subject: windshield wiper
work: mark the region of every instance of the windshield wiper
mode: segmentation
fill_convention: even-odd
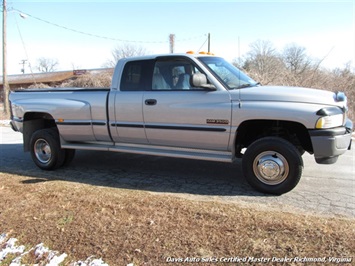
[[[256,82],[258,83],[251,84],[249,83],[243,84],[237,87],[231,88],[234,89],[239,89],[243,88],[252,87],[259,85],[261,85],[260,82]]]

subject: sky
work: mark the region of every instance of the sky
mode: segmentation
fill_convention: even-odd
[[[198,1],[168,1],[151,0],[101,1],[78,0],[66,1],[31,1],[7,0],[7,74],[21,74],[22,60],[27,60],[25,64],[25,73],[30,73],[30,64],[34,73],[39,71],[35,68],[40,57],[58,60],[57,70],[90,69],[103,67],[107,61],[112,60],[112,52],[114,48],[125,43],[144,48],[148,54],[169,53],[169,34],[175,34],[175,43],[174,52],[181,53],[188,51],[207,51],[207,35],[211,36],[210,51],[231,61],[236,58],[245,56],[250,49],[250,45],[258,40],[270,41],[278,51],[282,51],[287,44],[294,44],[306,48],[307,55],[315,59],[324,59],[321,66],[329,69],[342,68],[349,62],[355,67],[355,0],[317,1],[269,1],[265,0],[253,1]]]

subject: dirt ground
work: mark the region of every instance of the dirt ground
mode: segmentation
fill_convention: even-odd
[[[324,258],[328,261],[330,257],[339,258],[353,258],[355,254],[355,224],[353,219],[321,217],[281,212],[272,212],[217,202],[204,202],[181,199],[161,193],[152,193],[127,189],[104,187],[53,179],[46,179],[0,173],[0,233],[6,233],[19,239],[19,243],[31,247],[43,242],[49,248],[68,254],[65,264],[91,256],[101,258],[110,265],[165,265],[172,261],[189,258],[200,261],[199,265],[213,265],[219,261],[218,265],[236,265],[223,260],[223,258],[292,258],[290,265],[299,264],[294,258]],[[34,255],[30,253],[23,258],[22,263],[29,265],[36,263]],[[200,262],[209,258],[210,262]],[[250,261],[250,265],[258,264]],[[5,261],[1,265],[8,265]]]

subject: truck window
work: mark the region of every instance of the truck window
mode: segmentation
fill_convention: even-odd
[[[153,74],[152,81],[152,90],[193,90],[198,89],[191,86],[190,81],[191,76],[195,73],[200,72],[194,64],[190,61],[186,59],[182,58],[174,57],[169,58],[164,58],[156,61]]]
[[[150,90],[150,86],[152,77],[154,62],[153,60],[142,60],[140,61],[132,61],[127,63],[124,68],[122,75],[120,87],[120,91],[141,91]]]
[[[242,72],[234,66],[227,62],[223,59],[218,57],[200,57],[199,60],[209,68],[222,83],[226,85],[228,89],[236,89],[256,86],[260,84],[255,81]]]

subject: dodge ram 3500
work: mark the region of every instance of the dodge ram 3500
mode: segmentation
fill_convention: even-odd
[[[11,115],[11,124],[14,130],[23,132],[24,151],[30,151],[34,163],[41,169],[52,170],[70,163],[74,156],[76,149],[121,152],[227,162],[232,162],[238,158],[242,158],[242,168],[245,178],[251,186],[262,192],[274,194],[281,194],[292,190],[300,180],[303,168],[302,154],[306,152],[313,154],[317,163],[324,164],[335,163],[339,155],[350,149],[353,124],[347,117],[347,99],[345,93],[294,87],[262,86],[220,57],[197,54],[169,54],[120,59],[117,64],[112,79],[111,87],[106,89],[58,88],[17,91],[10,93]]]

